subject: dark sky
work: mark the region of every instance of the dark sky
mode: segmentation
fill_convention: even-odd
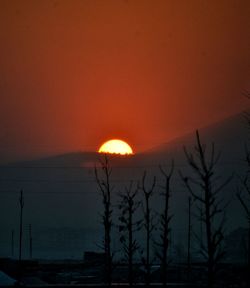
[[[49,1],[1,0],[0,7],[0,158],[7,160],[73,151],[96,150],[103,141],[112,138],[122,138],[132,145],[135,151],[141,151],[170,140],[198,127],[217,121],[245,109],[248,103],[241,92],[250,87],[250,1],[222,1],[216,1],[118,0]]]

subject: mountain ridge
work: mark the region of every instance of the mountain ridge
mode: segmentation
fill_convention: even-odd
[[[247,134],[244,128],[244,124],[243,113],[238,113],[222,120],[198,129],[202,142],[209,144],[210,143],[215,143],[216,147],[224,149],[229,141],[237,142],[239,144],[240,139],[242,139],[242,150],[244,145],[247,140]],[[43,166],[50,165],[51,167],[62,166],[64,165],[69,167],[80,166],[85,162],[98,161],[101,156],[100,153],[93,151],[73,151],[66,153],[62,153],[44,157],[35,158],[30,160],[18,161],[13,161],[6,164],[0,165],[8,167],[13,166],[39,166],[39,165]],[[155,157],[158,154],[171,152],[171,154],[175,153],[179,153],[178,150],[182,150],[184,146],[192,146],[195,142],[195,130],[187,133],[181,136],[153,147],[145,151],[137,153],[133,156],[125,157],[118,155],[109,155],[109,158],[116,161],[122,160],[124,162],[132,162],[143,159],[143,157],[148,157],[149,153]],[[224,133],[223,137],[220,136]],[[239,145],[235,145],[239,148]]]

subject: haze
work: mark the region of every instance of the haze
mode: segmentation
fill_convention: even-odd
[[[2,160],[7,161],[73,151],[96,151],[100,144],[111,138],[119,138],[129,141],[137,153],[172,139],[194,129],[222,119],[245,109],[248,102],[242,95],[242,91],[250,88],[250,1],[244,1],[120,1],[97,1],[93,0],[77,1],[1,1],[0,4],[0,148],[0,156]]]

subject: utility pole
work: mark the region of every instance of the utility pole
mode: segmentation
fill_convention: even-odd
[[[12,230],[11,233],[11,255],[13,259],[14,256],[14,230]]]
[[[33,249],[32,244],[32,228],[31,230],[32,227],[30,223],[29,226],[29,255],[31,260],[32,258],[32,247]]]
[[[190,278],[190,273],[191,267],[190,254],[191,238],[191,197],[189,197],[188,200],[188,248],[187,263],[187,267],[188,271],[187,269],[188,275],[187,273],[188,279],[189,282]]]
[[[19,262],[21,266],[22,254],[22,242],[23,226],[23,211],[24,203],[23,194],[23,190],[21,190],[20,193],[19,204],[20,202],[20,226],[19,230],[20,228],[19,241]]]
[[[19,203],[20,207],[20,223],[19,230],[19,271],[18,284],[21,279],[22,275],[22,243],[23,225],[23,211],[24,203],[23,194],[23,190],[21,190],[20,193]]]

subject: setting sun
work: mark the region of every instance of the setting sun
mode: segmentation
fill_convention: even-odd
[[[101,145],[101,146],[98,151],[100,153],[108,153],[113,154],[128,155],[133,154],[133,151],[131,147],[125,142],[121,140],[115,139],[111,139],[113,140],[110,140]]]

